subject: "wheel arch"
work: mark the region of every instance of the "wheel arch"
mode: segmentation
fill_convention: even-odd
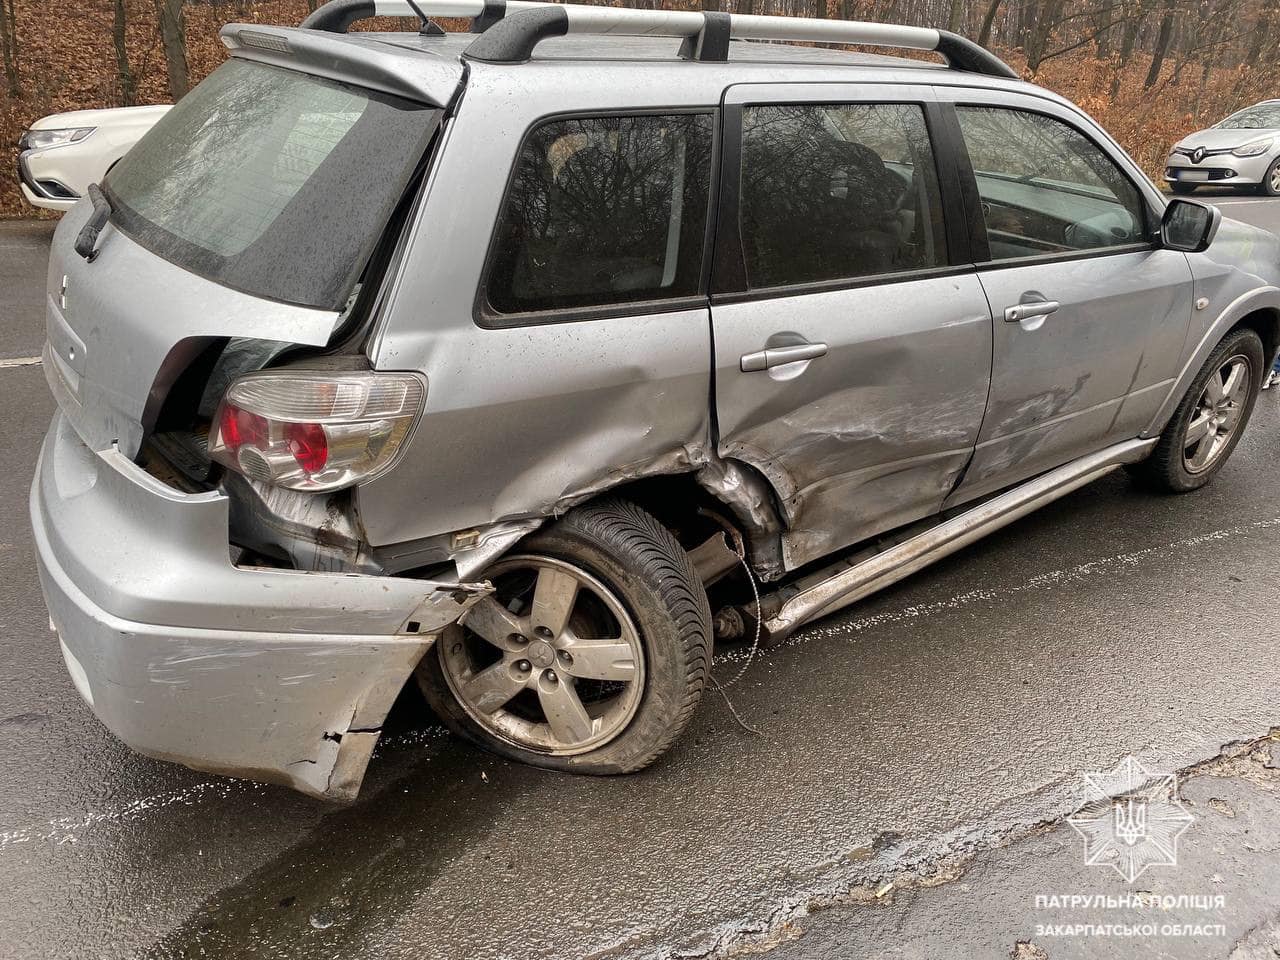
[[[1265,360],[1273,364],[1280,349],[1280,306],[1256,310],[1244,316],[1229,330],[1228,334],[1243,328],[1252,329],[1258,334],[1263,343]]]
[[[1235,330],[1246,327],[1255,330],[1263,340],[1265,355],[1273,361],[1280,346],[1280,287],[1268,286],[1256,288],[1244,294],[1228,305],[1208,327],[1188,354],[1164,402],[1140,437],[1146,438],[1158,436],[1172,417],[1177,407],[1198,372],[1217,345]]]
[[[765,477],[746,464],[713,456],[710,460],[689,470],[636,478],[600,491],[584,502],[621,498],[634,503],[651,514],[670,531],[685,550],[693,550],[718,530],[729,526],[741,537],[753,569],[765,581],[777,579],[784,571],[781,549],[782,521],[775,490]]]

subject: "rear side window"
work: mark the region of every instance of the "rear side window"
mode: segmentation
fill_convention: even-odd
[[[956,111],[977,182],[992,260],[1079,252],[1144,242],[1145,204],[1136,186],[1099,147],[1076,129],[1052,117],[1017,109],[961,106]]]
[[[855,104],[835,105],[769,105],[744,109],[740,199],[740,222],[748,285],[754,288],[839,280],[943,266],[947,263],[941,204],[935,163],[922,108],[916,104]]]
[[[486,288],[489,309],[503,314],[581,308],[691,296],[699,293],[710,187],[713,119],[710,114],[573,118],[552,121],[535,128],[522,148],[496,234]]]
[[[233,59],[215,71],[161,119],[108,175],[104,187],[114,209],[113,222],[124,232],[165,259],[226,286],[271,299],[326,309],[343,309],[368,258],[427,145],[439,115],[437,110],[301,73]]]

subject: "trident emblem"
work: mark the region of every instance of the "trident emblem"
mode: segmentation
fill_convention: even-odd
[[[1115,801],[1113,806],[1114,820],[1114,831],[1117,838],[1131,847],[1147,836],[1146,823],[1147,805],[1145,799],[1131,797]]]
[[[1156,777],[1132,756],[1126,756],[1111,770],[1084,773],[1084,804],[1066,821],[1084,840],[1085,864],[1112,867],[1131,884],[1151,866],[1176,866],[1177,839],[1190,825],[1193,819],[1178,797],[1176,778],[1172,775]]]

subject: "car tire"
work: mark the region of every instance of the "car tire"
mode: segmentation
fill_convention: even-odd
[[[1264,363],[1263,346],[1257,333],[1249,329],[1238,329],[1230,334],[1218,345],[1200,370],[1160,437],[1158,444],[1147,459],[1128,468],[1129,472],[1149,487],[1162,492],[1183,493],[1198,489],[1208,483],[1227,461],[1248,424],[1259,392]],[[1231,379],[1235,374],[1247,379],[1233,383]]]
[[[1195,190],[1197,185],[1193,183],[1177,181],[1170,182],[1171,191],[1177,195],[1191,195]]]
[[[1273,197],[1280,196],[1280,157],[1277,157],[1271,164],[1257,188],[1259,194]]]
[[[712,642],[711,615],[705,591],[686,551],[656,519],[629,501],[613,500],[579,507],[522,543],[485,572],[496,590],[445,631],[420,664],[415,675],[429,705],[453,732],[499,756],[554,770],[601,775],[630,773],[646,767],[666,751],[687,725],[699,702],[709,674]]]

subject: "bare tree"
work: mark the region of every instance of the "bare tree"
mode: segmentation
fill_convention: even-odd
[[[16,20],[15,0],[0,0],[0,56],[3,60],[3,64],[9,97],[22,98],[23,92],[19,67],[17,27]]]
[[[1165,0],[1164,11],[1161,21],[1152,61],[1144,82],[1144,88],[1149,89],[1158,81],[1165,58],[1169,50],[1173,34],[1176,0]]]
[[[112,35],[116,61],[120,103],[125,106],[136,104],[137,96],[136,79],[132,70],[127,49],[127,14],[124,0],[115,0]]]
[[[184,0],[155,0],[155,5],[167,70],[169,91],[174,101],[179,100],[190,88],[190,78],[185,46],[185,27]]]
[[[1002,0],[990,0],[980,28],[978,43],[983,46],[988,46],[990,43],[992,31],[997,14],[1001,6]]]

